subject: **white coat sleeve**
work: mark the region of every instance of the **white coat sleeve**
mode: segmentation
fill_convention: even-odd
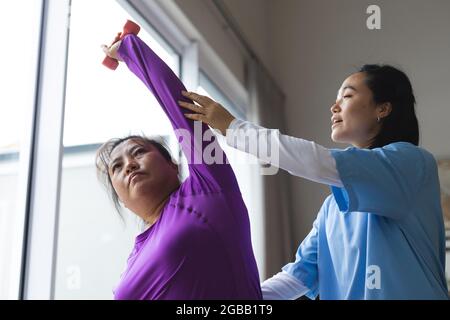
[[[294,175],[313,181],[333,186],[339,187],[343,186],[336,167],[336,162],[329,149],[310,141],[281,134],[278,129],[267,129],[244,120],[234,119],[230,124],[226,134],[226,140],[228,145],[244,152],[252,154],[262,161],[285,170]]]
[[[295,300],[309,292],[310,290],[306,287],[297,279],[293,276],[284,271],[283,271],[264,281],[261,285],[262,292],[264,300]]]

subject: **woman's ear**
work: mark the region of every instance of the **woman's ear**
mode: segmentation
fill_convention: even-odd
[[[378,112],[378,117],[381,119],[386,118],[392,111],[392,105],[390,102],[386,102],[377,106]]]

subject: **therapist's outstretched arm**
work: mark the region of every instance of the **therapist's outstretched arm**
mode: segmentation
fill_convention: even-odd
[[[221,105],[208,97],[191,92],[184,92],[184,96],[196,102],[198,105],[179,101],[179,105],[193,112],[184,115],[191,119],[201,121],[218,130],[226,136],[227,144],[232,147],[255,156],[262,161],[285,170],[294,175],[316,182],[339,187],[343,186],[336,168],[336,164],[334,159],[331,154],[330,150],[314,142],[281,134],[278,129],[267,129],[247,121],[236,119]]]

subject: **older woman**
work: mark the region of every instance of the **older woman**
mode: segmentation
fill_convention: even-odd
[[[115,198],[145,221],[147,229],[136,238],[135,246],[128,260],[128,264],[115,291],[115,299],[262,299],[257,268],[251,244],[250,229],[248,214],[233,172],[224,155],[219,163],[205,164],[202,155],[206,149],[200,141],[195,141],[193,122],[185,118],[176,101],[182,99],[181,90],[185,90],[183,84],[163,61],[136,35],[128,35],[105,51],[109,56],[124,61],[128,67],[152,92],[169,118],[174,128],[183,137],[182,148],[189,162],[189,177],[181,184],[178,178],[178,171],[167,151],[157,142],[146,138],[133,136],[109,141],[99,150],[97,161],[99,171]],[[215,160],[222,153],[218,143],[214,140]],[[208,126],[199,124],[200,140]]]

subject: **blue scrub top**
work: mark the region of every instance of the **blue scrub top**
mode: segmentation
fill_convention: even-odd
[[[448,292],[445,277],[445,233],[440,198],[439,182],[436,161],[429,152],[410,143],[400,142],[370,150],[351,147],[344,150],[330,150],[336,161],[337,169],[344,187],[331,187],[332,194],[326,198],[318,214],[311,231],[298,248],[295,262],[284,265],[283,270],[294,276],[310,289],[307,296],[314,299],[319,293],[320,299],[448,299]]]

